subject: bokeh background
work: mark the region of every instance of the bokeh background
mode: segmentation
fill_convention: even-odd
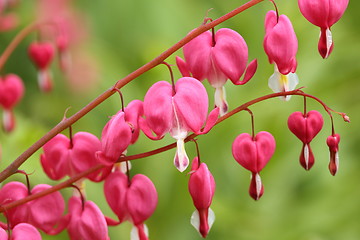
[[[276,138],[277,146],[275,154],[261,174],[265,190],[263,197],[257,202],[248,196],[249,173],[236,163],[231,154],[231,144],[238,134],[251,131],[250,118],[247,113],[240,113],[216,127],[207,135],[198,137],[202,161],[206,162],[216,181],[217,186],[212,208],[216,215],[216,220],[208,236],[208,240],[223,239],[263,240],[353,240],[360,239],[360,149],[358,145],[360,141],[360,40],[359,16],[360,4],[356,1],[351,1],[345,15],[332,29],[335,47],[329,59],[323,60],[317,52],[319,29],[305,20],[298,9],[297,1],[277,0],[279,11],[291,19],[299,40],[298,65],[299,86],[305,86],[304,91],[320,98],[332,108],[348,114],[352,123],[345,123],[340,116],[334,115],[335,129],[341,136],[340,151],[340,170],[334,178],[328,171],[329,152],[325,140],[331,133],[330,120],[320,105],[314,101],[308,100],[308,109],[318,110],[323,114],[325,122],[323,129],[311,144],[316,160],[314,167],[308,172],[301,168],[298,161],[302,144],[287,128],[287,118],[293,111],[302,111],[303,99],[295,96],[287,103],[274,98],[250,107],[255,115],[255,131],[269,130]],[[194,0],[146,0],[98,1],[78,0],[69,2],[84,22],[78,30],[83,32],[82,41],[73,48],[76,70],[70,79],[58,69],[56,60],[52,67],[55,84],[54,91],[48,94],[40,93],[36,83],[36,71],[27,56],[27,45],[36,38],[36,34],[29,35],[12,55],[2,73],[15,72],[25,81],[26,93],[20,104],[16,107],[17,129],[10,134],[0,133],[2,152],[0,170],[4,168],[34,142],[42,136],[61,120],[67,107],[71,107],[67,114],[73,114],[120,79],[152,59],[178,41],[191,30],[201,24],[206,13],[210,9],[208,16],[215,19],[240,5],[246,1]],[[174,150],[133,162],[132,174],[144,173],[155,183],[159,197],[159,203],[154,215],[146,222],[150,230],[150,239],[200,239],[199,235],[190,224],[190,217],[194,209],[187,187],[189,176],[178,172],[173,165]],[[267,80],[273,71],[262,48],[264,32],[263,23],[266,12],[273,9],[271,2],[265,1],[217,27],[229,27],[239,32],[246,39],[249,49],[249,59],[257,58],[259,65],[256,75],[249,83],[243,86],[226,85],[228,100],[231,109],[247,101],[272,92],[267,86]],[[75,131],[88,131],[100,137],[102,129],[110,116],[117,112],[121,105],[118,95],[114,95],[72,126]],[[158,80],[171,80],[165,66],[158,66],[135,80],[122,89],[126,104],[134,99],[142,100],[148,88]],[[21,1],[15,10],[20,19],[20,25],[14,30],[0,34],[0,50],[4,49],[18,31],[37,18],[36,1]],[[37,151],[21,168],[30,173],[31,184],[45,183],[56,184],[43,174],[39,161],[41,151]],[[87,198],[97,203],[106,215],[114,217],[103,196],[102,184],[95,184],[87,181]],[[173,142],[170,137],[154,142],[141,135],[138,143],[127,150],[130,155],[154,149]],[[129,239],[131,224],[125,223],[119,226],[109,228],[110,239]],[[45,240],[68,239],[67,232],[55,236],[42,236]],[[187,143],[186,147],[189,157],[193,158],[196,153],[194,143]],[[213,89],[204,81],[209,94],[210,103],[213,104]],[[5,181],[24,181],[23,176],[12,176]],[[71,188],[60,191],[67,200],[71,194]],[[175,56],[171,56],[166,62],[175,65]],[[175,77],[181,76],[174,66]],[[175,53],[182,56],[182,51]]]

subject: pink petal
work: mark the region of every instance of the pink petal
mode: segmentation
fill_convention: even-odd
[[[29,45],[28,52],[30,58],[39,69],[47,69],[50,64],[53,58],[54,54],[54,48],[52,44],[50,43],[44,42],[42,43],[32,43]]]
[[[43,146],[43,150],[44,152],[41,156],[41,163],[44,171],[48,176],[50,178],[54,180],[58,180],[64,177],[65,175],[70,173],[70,165],[68,155],[68,151],[70,147],[70,141],[66,136],[62,134],[58,134]]]
[[[139,100],[132,100],[125,109],[125,121],[131,125],[132,131],[132,135],[131,144],[134,144],[137,140],[139,136],[140,131],[139,122],[139,118],[144,115],[143,104],[143,102]]]
[[[206,164],[205,163],[201,163],[198,169],[193,171],[191,174],[188,185],[189,191],[193,200],[193,202],[196,208],[201,212],[200,210],[209,208],[210,207],[215,190],[215,182],[213,177]],[[197,161],[197,156],[196,158],[192,161]]]
[[[238,136],[237,136],[232,145],[232,153],[236,161],[243,167],[252,172],[256,172],[257,170],[257,164],[256,160],[257,156],[257,150],[251,135],[247,133],[243,133]]]
[[[94,202],[90,201],[86,201],[85,204],[84,209],[77,225],[82,240],[95,240],[93,239],[105,240],[109,239],[107,226],[104,215],[103,214],[99,208]]]
[[[176,57],[176,62],[177,66],[183,77],[191,77],[191,74],[189,70],[186,62],[181,58],[177,56]]]
[[[173,119],[172,94],[172,85],[165,81],[161,81],[154,84],[148,91],[145,96],[144,101],[144,113],[146,120],[146,125],[159,137],[157,138],[162,138],[165,134],[165,133],[169,132],[172,125]]]
[[[20,199],[24,198],[28,196],[28,190],[26,186],[22,183],[18,182],[10,182],[6,184],[0,189],[0,205],[3,205]],[[22,222],[27,222],[28,220],[29,211],[28,208],[28,204],[25,204],[9,209],[5,212],[5,216],[6,215],[11,228],[12,228],[16,225]]]
[[[25,223],[20,223],[14,227],[13,232],[12,230],[11,240],[25,240],[23,239],[30,240],[40,240],[42,239],[40,234],[37,229],[33,226],[29,224]]]
[[[207,78],[207,74],[211,65],[210,58],[210,53],[213,46],[212,37],[212,33],[208,30],[192,40],[183,47],[184,56],[188,67],[194,78],[195,78],[201,81]]]
[[[101,143],[99,139],[91,133],[83,132],[79,132],[74,135],[72,140],[73,142],[73,148],[69,152],[69,157],[71,164],[72,170],[72,174],[77,174],[86,170],[99,164],[99,162],[96,157],[95,153],[101,149]],[[94,181],[100,181],[104,179],[111,171],[111,167],[105,167],[92,173],[86,176],[91,180]]]
[[[297,38],[292,25],[290,21],[286,15],[280,15],[277,23],[271,30],[268,25],[267,30],[264,40],[264,49],[269,58],[270,63],[276,63],[280,73],[286,75],[292,71],[296,69],[296,61],[294,61],[297,52],[298,46]],[[276,18],[276,14],[273,13],[273,11],[269,11],[266,17],[265,22],[270,21],[269,18]]]
[[[248,48],[245,41],[241,35],[234,31],[230,29],[226,28],[222,28],[217,31],[215,37],[216,44],[212,51],[213,51],[214,62],[219,68],[231,81],[236,82],[240,79],[245,70],[248,59]]]
[[[323,126],[323,120],[322,116],[318,111],[312,110],[308,112],[306,116],[306,142],[308,143],[319,133]]]
[[[8,235],[6,231],[2,228],[0,226],[0,239],[3,240],[8,240]]]
[[[119,158],[122,154],[127,148],[131,142],[132,134],[130,126],[125,122],[124,112],[119,112],[111,118],[104,128],[102,132],[101,143],[102,143],[101,152],[97,152],[97,156],[99,160],[103,164],[108,166],[114,164]]]
[[[274,137],[268,132],[264,131],[260,131],[255,137],[255,141],[257,150],[257,171],[255,172],[260,172],[266,165],[274,153],[275,152],[275,148],[276,146]]]
[[[128,190],[126,198],[126,202],[128,211],[134,224],[134,225],[138,225],[142,223],[148,219],[152,214],[155,210],[158,200],[157,192],[155,187],[149,178],[141,174],[136,174],[131,180],[131,184]]]
[[[0,104],[3,108],[7,109],[11,109],[20,101],[24,94],[25,89],[24,86],[23,82],[20,77],[14,74],[7,74],[6,76],[1,79],[0,77]]]
[[[329,13],[330,9],[329,0],[299,0],[298,2],[300,10],[304,17],[313,24],[319,27],[321,27],[326,28],[331,26],[328,25]]]
[[[60,221],[64,212],[65,207],[65,203],[63,198],[59,191],[45,196],[31,201],[29,209],[30,219],[30,223],[36,227],[47,233],[51,232]],[[31,192],[33,194],[43,191],[47,189],[51,188],[51,186],[46,184],[39,184],[34,187]]]
[[[204,86],[200,82],[193,78],[187,77],[183,77],[178,80],[176,84],[176,93],[174,97],[173,96],[175,106],[181,127],[194,132],[198,132],[201,128],[205,121],[207,116],[208,106],[208,98],[206,90]]]
[[[128,189],[129,182],[128,178],[125,174],[120,171],[116,171],[112,173],[106,178],[106,179],[104,183],[104,192],[106,199],[106,200],[113,212],[117,215],[120,222],[122,222],[126,219],[127,215],[126,202],[126,196]]]

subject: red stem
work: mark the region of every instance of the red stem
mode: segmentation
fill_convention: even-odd
[[[71,185],[75,182],[88,175],[104,167],[104,166],[100,164],[87,170],[72,177],[67,180],[48,189],[42,191],[35,194],[30,195],[22,199],[0,206],[0,212],[3,212],[9,209],[20,205],[30,201],[52,193],[58,191]],[[218,119],[215,125],[217,125],[222,122],[228,118],[241,111],[246,110],[250,106],[268,99],[275,98],[280,96],[293,95],[298,95],[307,97],[312,98],[318,102],[324,107],[326,111],[333,111],[323,102],[319,99],[311,95],[305,93],[300,90],[301,89],[297,89],[292,91],[275,93],[267,95],[257,98],[245,103],[231,111],[226,114]],[[128,161],[148,157],[172,149],[176,147],[176,143],[173,143],[166,146],[147,152],[134,155],[121,157],[118,162]],[[193,133],[187,137],[184,141],[187,142],[193,139],[199,135]],[[344,113],[339,113],[340,115],[344,115]]]
[[[114,88],[120,89],[131,81],[163,62],[168,57],[178,50],[195,37],[229,19],[264,0],[252,0],[217,19],[209,23],[200,26],[194,30],[181,40],[160,55],[117,82],[114,87],[110,88],[72,116],[63,120],[36,142],[25,151],[5,169],[0,174],[0,183],[2,182],[13,173],[34,153],[43,146],[43,145],[57,134],[61,132],[68,127],[73,124],[89,112],[108,98],[115,93]],[[2,66],[0,60],[0,67]]]

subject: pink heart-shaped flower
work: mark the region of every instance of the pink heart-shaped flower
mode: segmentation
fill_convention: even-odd
[[[20,101],[24,94],[24,85],[21,79],[17,75],[13,74],[9,74],[4,77],[0,79],[0,104],[3,108],[7,109],[11,109]]]
[[[235,159],[239,164],[248,170],[254,173],[260,172],[265,166],[268,162],[272,156],[275,150],[275,146],[276,146],[274,137],[268,132],[262,131],[257,134],[254,138],[248,133],[243,133],[238,136],[234,141],[232,147],[232,152]]]
[[[288,126],[291,132],[295,135],[304,143],[310,143],[312,140],[319,132],[322,128],[323,124],[323,120],[322,115],[317,111],[314,110],[310,111],[304,115],[303,113],[299,112],[295,112],[290,115],[288,119]]]
[[[31,43],[28,49],[28,53],[30,58],[34,63],[36,67],[42,70],[48,68],[54,56],[54,48],[52,44],[47,42],[39,43],[33,42],[35,43]]]

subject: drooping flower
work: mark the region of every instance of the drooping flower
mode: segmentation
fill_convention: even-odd
[[[228,78],[236,85],[242,85],[248,82],[254,74],[257,68],[257,59],[253,60],[247,67],[248,57],[248,48],[246,43],[242,36],[233,30],[226,28],[221,28],[214,35],[209,31],[203,33],[186,44],[183,49],[185,61],[178,57],[176,58],[177,64],[183,76],[186,77],[192,76],[200,81],[207,79],[211,86],[215,88],[215,105],[220,108],[220,114],[223,115],[228,111],[228,105],[226,101],[225,90],[224,86]],[[244,79],[240,81],[240,78],[245,73]]]
[[[13,109],[18,102],[20,101],[24,94],[24,85],[21,78],[14,74],[8,74],[4,77],[0,78],[0,106],[4,109],[3,116],[3,127],[6,132],[10,132],[14,129],[15,125],[15,117],[13,111]]]
[[[302,149],[300,156],[300,163],[305,170],[310,170],[314,163],[314,156],[310,146],[310,143],[312,140],[319,132],[322,128],[323,124],[323,120],[322,115],[317,111],[313,110],[304,114],[301,112],[295,112],[290,115],[288,119],[288,127],[293,134],[304,143]]]
[[[259,173],[266,165],[271,158],[274,153],[276,145],[274,137],[270,133],[265,131],[261,131],[254,137],[247,133],[243,133],[236,137],[233,143],[232,148],[232,153],[235,159],[239,164],[252,173],[250,186],[249,191],[250,196],[255,200],[258,200],[263,195],[264,189]]]
[[[210,207],[215,190],[215,181],[210,171],[205,163],[200,163],[198,157],[195,157],[192,163],[191,173],[188,186],[190,194],[193,200],[193,202],[197,210],[195,210],[191,217],[191,223],[201,235],[201,236],[205,238],[210,230],[215,219],[215,215]]]
[[[295,72],[297,67],[296,55],[298,47],[298,43],[296,35],[290,20],[286,15],[280,15],[279,17],[275,11],[270,11],[266,14],[265,21],[265,34],[263,46],[271,64],[274,64],[274,74],[269,78],[268,85],[275,92],[282,92],[294,90],[298,82],[298,78]],[[291,96],[284,96],[282,100],[289,100]]]
[[[334,24],[341,18],[345,11],[350,0],[298,0],[299,7],[302,14],[308,21],[317,26],[321,29],[320,37],[318,45],[318,50],[320,54],[324,59],[328,57],[332,51],[334,45],[332,35],[330,28]]]
[[[339,157],[338,153],[339,149],[340,135],[338,134],[333,134],[327,138],[326,142],[329,148],[330,154],[330,161],[328,166],[330,172],[334,177],[337,172],[339,167]]]
[[[48,234],[57,234],[63,230],[68,224],[68,217],[63,215],[65,204],[62,196],[59,192],[55,192],[48,195],[32,200],[32,201],[13,208],[6,211],[6,215],[10,228],[12,229],[22,223],[28,223]],[[50,185],[42,184],[37,185],[30,191],[23,183],[17,182],[9,182],[0,189],[0,204],[3,205],[26,197],[32,194],[35,194],[51,187]]]
[[[183,77],[178,80],[173,88],[168,82],[162,81],[155,83],[147,92],[144,99],[144,113],[145,119],[140,119],[140,125],[142,130],[150,139],[157,140],[163,138],[165,134],[169,132],[172,137],[177,140],[177,149],[174,160],[174,164],[181,173],[187,168],[189,161],[184,148],[184,140],[187,136],[189,131],[198,134],[204,134],[211,130],[217,119],[219,112],[218,108],[213,109],[208,117],[208,97],[205,87],[196,79],[189,77]],[[205,127],[202,131],[202,127],[205,123]]]
[[[38,69],[38,84],[41,90],[45,92],[48,92],[52,90],[53,85],[49,68],[54,56],[55,51],[53,46],[51,43],[47,42],[37,43],[39,42],[33,42],[35,43],[31,43],[28,49],[28,53],[30,58]]]
[[[6,184],[0,189],[0,205],[4,205],[11,202],[24,198],[29,195],[29,191],[26,186],[22,183],[13,181]],[[23,222],[27,222],[29,217],[28,205],[26,203],[10,209],[9,209],[5,212],[4,213],[7,219],[9,225],[11,229],[15,227],[17,225]]]
[[[95,166],[100,163],[96,157],[95,153],[100,150],[101,144],[98,138],[92,134],[85,132],[77,132],[70,141],[64,134],[58,134],[43,146],[44,153],[41,156],[41,163],[44,171],[48,176],[50,178],[57,181],[67,175],[72,176]],[[103,180],[111,171],[111,167],[105,167],[87,175],[87,178],[96,182]]]
[[[55,192],[50,194],[34,200],[28,203],[29,209],[29,218],[28,223],[32,224],[32,225],[48,234],[55,235],[59,233],[64,230],[67,226],[69,221],[68,216],[62,216],[65,208],[65,203],[63,198],[60,192]],[[31,194],[35,194],[45,190],[51,188],[51,186],[46,184],[38,184],[31,190]]]
[[[122,109],[115,115],[110,119],[103,129],[101,139],[101,151],[98,151],[96,154],[98,158],[103,164],[108,165],[113,165],[127,149],[129,145],[135,143],[138,138],[140,130],[139,125],[139,119],[143,114],[143,103],[139,100],[134,100],[128,104],[123,113]]]
[[[72,196],[69,200],[69,213],[71,217],[69,224],[67,228],[70,238],[75,240],[79,239],[86,240],[92,240],[96,239],[103,240],[109,240],[108,229],[105,218],[103,214],[97,205],[93,202],[88,200],[83,203],[79,197]]]
[[[158,200],[156,189],[150,179],[144,175],[140,174],[135,175],[130,181],[127,175],[117,169],[115,172],[111,173],[105,181],[104,186],[104,191],[106,199],[110,207],[118,217],[120,223],[126,220],[128,220],[132,222],[134,226],[131,232],[131,240],[148,240],[148,231],[147,226],[143,223],[154,213]]]

